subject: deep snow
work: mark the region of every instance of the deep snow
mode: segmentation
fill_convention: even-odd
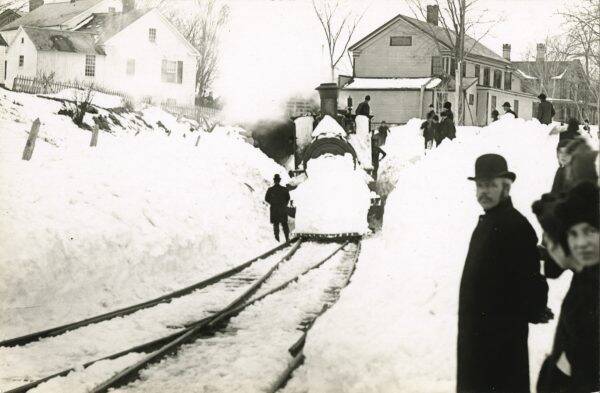
[[[444,142],[424,157],[422,140],[418,128],[421,122],[413,119],[408,125],[392,129],[386,146],[391,158],[385,165],[382,183],[390,193],[386,204],[383,230],[378,236],[364,242],[358,268],[351,283],[334,307],[319,320],[309,334],[305,349],[306,363],[295,373],[285,392],[369,392],[398,391],[410,393],[450,392],[455,389],[455,364],[458,288],[470,236],[482,211],[475,199],[474,184],[466,179],[474,172],[474,161],[479,155],[490,152],[502,153],[517,176],[512,195],[514,204],[530,221],[540,234],[540,229],[530,209],[531,203],[550,188],[557,162],[555,152],[557,137],[547,135],[552,127],[540,125],[537,120],[526,122],[522,119],[505,119],[484,128],[459,127],[457,140]],[[544,357],[551,349],[556,320],[546,325],[530,325],[529,345],[531,382],[534,387]],[[564,274],[560,280],[550,280],[549,304],[558,318],[561,301],[570,282],[570,274]]]
[[[91,133],[76,127],[68,117],[55,114],[63,106],[55,101],[3,90],[0,94],[0,199],[2,222],[0,229],[0,337],[6,338],[108,311],[166,293],[198,281],[258,254],[274,245],[264,195],[275,172],[287,180],[285,170],[247,142],[236,128],[226,128],[207,133],[190,128],[190,122],[179,122],[172,116],[156,108],[149,108],[141,113],[114,114],[123,127],[113,125],[112,133],[101,131],[97,147],[89,148]],[[38,116],[42,122],[32,161],[20,160],[31,123]],[[174,129],[169,137],[156,121]],[[200,134],[199,146],[194,146]]]

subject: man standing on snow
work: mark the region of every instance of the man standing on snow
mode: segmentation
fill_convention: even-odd
[[[510,189],[517,176],[508,170],[506,160],[498,154],[487,154],[478,158],[475,164],[475,176],[468,179],[476,182],[476,197],[486,214],[481,215],[472,236],[461,280],[459,298],[457,356],[457,392],[509,392],[514,393],[529,392],[528,331],[528,322],[546,322],[551,317],[546,307],[548,287],[544,277],[540,275],[540,262],[535,231],[525,217],[513,207],[510,196]]]
[[[265,201],[270,204],[270,220],[273,225],[274,235],[277,241],[279,241],[279,226],[281,223],[286,241],[289,241],[289,230],[287,218],[287,208],[290,198],[289,191],[284,187],[280,185],[281,178],[279,174],[274,174],[274,185],[268,189],[265,197]]]
[[[370,100],[370,96],[368,94],[366,97],[365,95],[365,100],[358,105],[355,112],[357,116],[361,115],[369,117],[370,113],[370,108],[369,104]]]
[[[541,101],[538,108],[538,112],[537,117],[540,123],[548,125],[552,122],[552,119],[555,114],[555,111],[551,102],[546,101],[546,95],[542,92],[538,97]]]
[[[509,102],[505,102],[502,107],[503,107],[505,114],[512,114],[516,120],[517,117],[517,114],[511,109],[511,105]]]

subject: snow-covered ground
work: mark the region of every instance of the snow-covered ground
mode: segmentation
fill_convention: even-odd
[[[514,204],[530,221],[540,234],[540,229],[530,209],[532,202],[549,189],[557,166],[555,151],[557,136],[548,136],[550,128],[537,122],[511,119],[497,122],[486,128],[459,128],[457,140],[445,141],[435,150],[423,156],[423,140],[418,131],[420,121],[413,120],[405,126],[392,129],[386,145],[390,160],[382,163],[384,184],[388,191],[395,186],[387,201],[383,231],[377,236],[365,242],[354,278],[334,307],[320,319],[309,333],[305,349],[306,361],[285,389],[286,393],[309,392],[374,392],[393,391],[411,393],[449,392],[455,390],[457,316],[459,284],[470,236],[482,211],[476,201],[474,184],[466,179],[474,172],[474,161],[481,154],[492,152],[503,154],[517,177],[512,194]],[[534,387],[543,357],[551,348],[556,320],[546,325],[530,325],[529,341],[531,381]],[[570,275],[566,274],[559,280],[550,282],[549,305],[558,317],[561,302],[570,281]]]
[[[140,113],[103,113],[110,118],[111,132],[100,131],[98,147],[89,148],[91,132],[76,128],[69,117],[56,115],[62,103],[25,94],[0,90],[0,205],[2,215],[0,236],[0,338],[6,338],[108,311],[166,293],[198,281],[252,257],[274,246],[264,194],[275,172],[288,179],[284,169],[251,145],[234,129],[217,129],[212,134],[194,130],[189,122],[179,122],[172,116],[156,108],[150,108]],[[32,160],[24,162],[21,157],[32,121],[39,116],[41,125]],[[86,114],[87,124],[94,124],[90,114]],[[171,128],[168,134],[158,123]]]

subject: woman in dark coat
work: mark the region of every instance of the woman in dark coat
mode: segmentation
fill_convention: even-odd
[[[441,114],[442,120],[439,125],[441,130],[441,134],[448,139],[453,140],[456,136],[456,130],[454,122],[454,117],[453,113],[451,109],[451,102],[445,102],[444,105],[445,110]]]
[[[565,269],[572,269],[574,273],[569,290],[563,301],[552,350],[543,365],[538,378],[537,389],[538,393],[583,393],[600,391],[600,358],[599,287],[600,241],[598,229],[599,225],[599,206],[598,189],[592,182],[583,182],[571,190],[565,200],[551,194],[545,195],[532,206],[542,226],[551,257],[545,260],[545,275],[550,278],[559,277]]]

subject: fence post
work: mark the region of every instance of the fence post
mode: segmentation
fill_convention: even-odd
[[[98,137],[99,129],[98,125],[94,125],[92,131],[92,137],[90,143],[90,147],[94,147],[97,146]]]
[[[38,117],[33,123],[30,132],[23,152],[22,159],[25,160],[30,160],[32,156],[35,145],[36,140],[39,130],[40,122]]]

